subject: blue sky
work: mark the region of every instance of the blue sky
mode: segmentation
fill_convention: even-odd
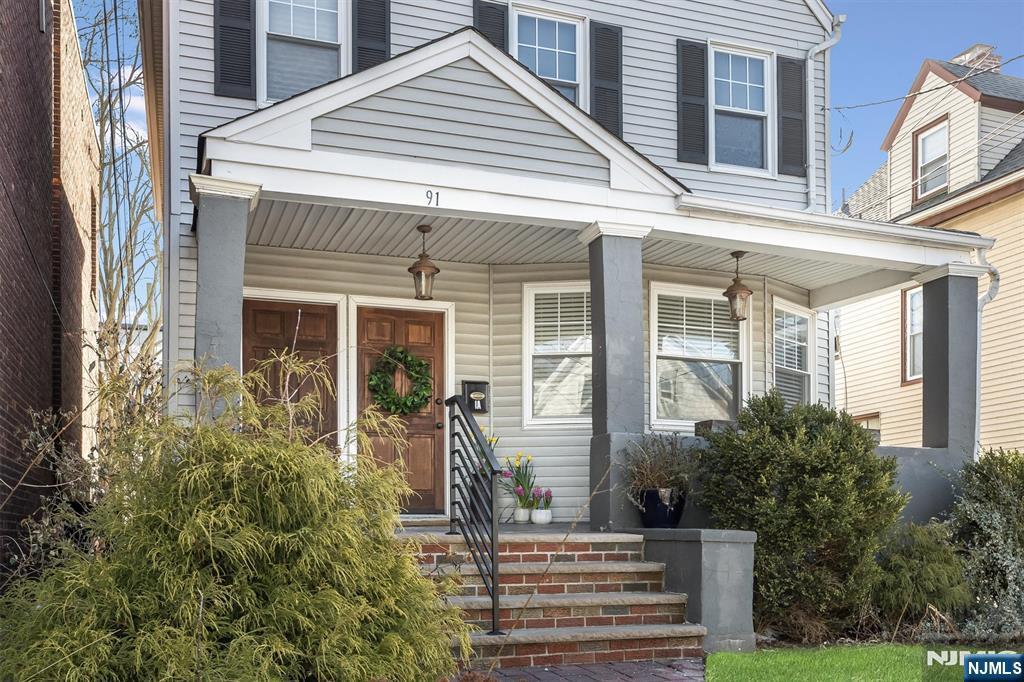
[[[842,37],[832,56],[831,100],[833,107],[892,98],[906,94],[923,60],[927,58],[948,59],[975,43],[996,45],[996,53],[1006,59],[1024,53],[1024,0],[825,0],[833,14],[847,14]],[[832,147],[841,149],[852,130],[853,142],[849,150],[832,158],[833,203],[838,207],[844,186],[849,196],[886,158],[880,148],[881,142],[899,107],[899,102],[832,114]],[[1024,77],[1024,57],[1006,66],[1004,73]]]

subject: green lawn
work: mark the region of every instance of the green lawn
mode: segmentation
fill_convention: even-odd
[[[923,647],[906,645],[878,645],[841,646],[814,648],[790,648],[761,650],[753,654],[715,653],[707,658],[706,677],[707,682],[734,682],[756,680],[760,682],[817,682],[825,680],[839,682],[906,682],[922,679],[924,652]],[[954,667],[941,671],[930,671],[928,681],[962,680],[962,669]]]

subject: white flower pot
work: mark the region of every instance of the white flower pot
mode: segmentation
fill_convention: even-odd
[[[533,524],[543,525],[551,523],[552,519],[552,510],[548,509],[533,509],[531,511],[530,518]]]
[[[530,523],[532,509],[521,507],[516,507],[514,511],[513,518],[514,524],[526,524]]]

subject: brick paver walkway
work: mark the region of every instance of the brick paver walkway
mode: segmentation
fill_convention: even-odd
[[[494,671],[495,678],[501,682],[596,682],[643,681],[656,682],[675,680],[704,681],[704,661],[700,658],[688,658],[668,663],[642,662],[629,662],[541,667],[503,669]]]

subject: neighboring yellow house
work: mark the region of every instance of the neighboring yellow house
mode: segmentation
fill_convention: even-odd
[[[982,233],[998,240],[987,258],[1000,272],[999,294],[984,309],[982,331],[981,411],[980,442],[983,447],[1024,448],[1024,236],[1024,78],[1000,73],[1000,59],[988,45],[975,45],[949,62],[926,60],[908,92],[921,93],[905,100],[882,145],[889,159],[843,206],[843,212],[854,217]],[[838,311],[836,358],[837,404],[870,428],[880,429],[883,445],[921,445],[922,300],[920,287],[901,287],[883,295],[847,304]],[[991,284],[979,279],[979,297],[987,292]]]

